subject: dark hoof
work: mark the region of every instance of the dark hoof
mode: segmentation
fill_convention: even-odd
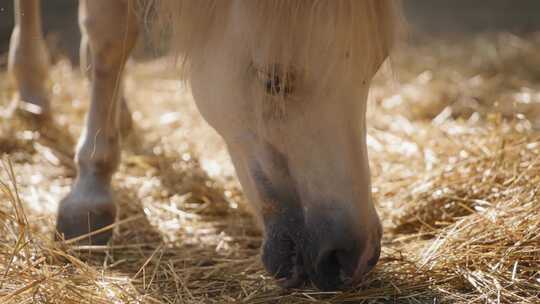
[[[76,244],[101,245],[106,245],[111,238],[113,230],[111,228],[98,233],[93,233],[114,223],[116,216],[116,208],[109,195],[102,196],[102,195],[91,196],[80,194],[74,194],[74,189],[67,197],[62,200],[59,206],[56,230],[57,230],[56,239],[61,239],[68,240],[77,238]],[[84,197],[91,198],[96,201],[91,202],[83,202],[79,201]]]

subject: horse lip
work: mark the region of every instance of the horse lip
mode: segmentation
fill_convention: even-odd
[[[353,284],[358,285],[356,284],[361,284],[367,276],[369,274],[374,271],[376,265],[380,258],[380,248],[375,251],[375,253],[373,257],[372,257],[364,263],[363,264],[364,257],[362,257],[359,261],[356,272],[353,277]],[[372,262],[373,259],[376,262]],[[361,267],[364,266],[365,264],[365,267]]]

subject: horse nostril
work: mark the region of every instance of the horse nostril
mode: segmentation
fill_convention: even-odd
[[[295,265],[296,255],[296,250],[294,242],[288,238],[282,237],[278,239],[271,239],[266,241],[263,246],[263,251],[262,260],[269,272],[274,276],[279,279],[291,277]]]
[[[307,278],[302,255],[298,247],[289,235],[285,233],[275,233],[266,239],[263,248],[262,260],[265,267],[278,281],[281,286],[285,288],[294,288],[303,285]]]
[[[319,288],[323,290],[335,290],[343,287],[351,282],[356,269],[359,258],[359,254],[358,250],[350,250],[339,249],[337,250],[331,250],[326,253],[322,254],[315,264],[315,273],[312,279],[313,283]]]

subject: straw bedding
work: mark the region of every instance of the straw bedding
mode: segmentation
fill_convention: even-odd
[[[264,272],[259,261],[260,234],[245,209],[246,204],[222,142],[197,114],[190,95],[167,66],[168,60],[127,65],[126,93],[134,112],[137,131],[124,141],[123,161],[114,182],[120,214],[112,243],[106,247],[85,247],[51,242],[56,204],[67,191],[73,176],[72,150],[87,106],[88,82],[66,62],[61,61],[52,68],[50,85],[55,122],[42,128],[20,115],[11,116],[9,108],[14,92],[3,69],[0,74],[0,152],[3,156],[0,178],[0,303],[432,303],[540,303],[540,134],[537,130],[540,110],[540,36],[519,37],[507,34],[458,37],[449,40],[417,38],[396,54],[391,72],[376,77],[370,99],[368,140],[373,174],[373,190],[385,229],[382,258],[374,271],[354,290],[324,294],[312,289],[284,291]]]

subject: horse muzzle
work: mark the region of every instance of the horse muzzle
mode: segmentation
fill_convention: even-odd
[[[361,280],[378,262],[380,251],[381,227],[378,222],[374,225],[358,227],[357,221],[344,211],[338,209],[333,211],[319,212],[313,214],[290,211],[266,222],[265,238],[262,257],[263,262],[267,270],[278,279],[283,287],[288,288],[299,287],[310,281],[318,288],[322,290],[336,290],[350,287]]]

